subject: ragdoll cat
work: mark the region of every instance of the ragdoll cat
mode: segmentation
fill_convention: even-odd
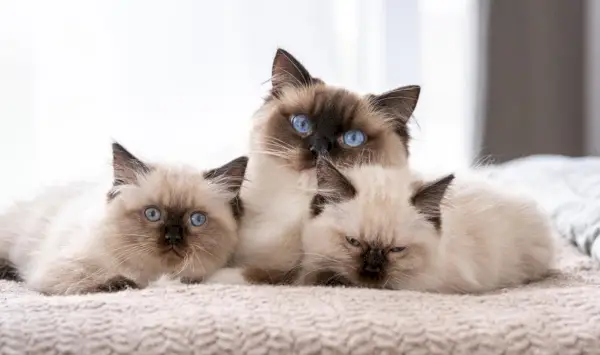
[[[112,184],[83,184],[50,188],[32,201],[18,203],[6,214],[0,217],[0,259],[10,262],[11,266],[31,289],[50,294],[69,294],[119,290],[128,287],[143,287],[164,274],[179,277],[188,282],[200,281],[225,264],[233,252],[237,241],[237,219],[241,216],[242,204],[237,197],[247,163],[247,157],[240,157],[219,168],[204,172],[185,167],[172,167],[142,162],[115,142],[112,146],[114,178]]]
[[[407,123],[416,106],[420,90],[419,86],[406,86],[378,95],[361,95],[325,84],[322,80],[311,76],[301,63],[284,50],[279,49],[275,56],[272,69],[272,90],[262,106],[255,114],[246,179],[242,187],[241,196],[246,208],[240,227],[240,243],[235,255],[233,265],[246,267],[245,275],[253,282],[279,283],[286,278],[286,273],[296,265],[300,256],[300,230],[303,219],[308,216],[308,206],[316,185],[314,170],[316,158],[323,155],[329,156],[337,165],[351,165],[361,162],[368,162],[394,166],[405,166],[407,161],[409,137]]]
[[[304,254],[298,284],[316,284],[339,283],[357,286],[390,289],[401,289],[450,293],[483,292],[536,280],[546,275],[553,260],[553,231],[549,219],[532,200],[512,192],[498,189],[484,180],[451,175],[425,182],[419,177],[406,177],[411,171],[377,166],[355,167],[341,172],[328,162],[320,159],[317,166],[319,192],[315,196],[311,204],[312,217],[303,230]]]

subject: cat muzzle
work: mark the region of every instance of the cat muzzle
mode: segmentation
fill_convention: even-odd
[[[183,237],[179,234],[167,234],[165,237],[166,241],[171,245],[178,245],[182,243],[183,241]]]
[[[364,260],[362,269],[369,273],[379,273],[383,271],[384,266],[386,259],[383,250],[379,249],[369,249],[364,256]]]
[[[333,143],[329,140],[325,138],[316,138],[313,143],[309,145],[309,150],[315,158],[321,155],[327,155],[329,152],[333,147]]]
[[[170,225],[165,228],[165,239],[170,245],[175,246],[181,244],[183,241],[183,232],[184,232],[182,227],[178,225]]]

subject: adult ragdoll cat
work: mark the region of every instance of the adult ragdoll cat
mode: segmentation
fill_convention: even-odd
[[[483,292],[536,280],[546,275],[553,261],[553,231],[549,219],[532,200],[512,192],[499,189],[483,180],[460,176],[448,175],[433,181],[424,181],[419,177],[410,178],[410,171],[376,166],[366,166],[347,169],[342,173],[326,160],[319,160],[317,171],[319,191],[312,200],[312,217],[303,230],[304,254],[298,284],[316,284],[339,283],[357,286],[390,289],[401,289],[450,293]]]
[[[8,213],[0,217],[0,255],[5,267],[13,267],[12,276],[18,276],[29,288],[48,294],[69,294],[119,290],[126,287],[143,287],[164,274],[180,277],[188,282],[199,281],[224,265],[232,253],[237,242],[237,227],[242,205],[237,197],[247,163],[247,157],[240,157],[219,168],[204,172],[185,167],[172,167],[142,162],[118,144],[113,143],[113,159],[114,181],[106,185],[84,184],[50,188],[33,200],[16,204]]]
[[[287,272],[296,265],[300,255],[300,229],[304,218],[308,217],[308,206],[316,184],[314,168],[317,157],[325,155],[338,165],[351,165],[365,161],[390,166],[405,166],[407,161],[409,137],[407,123],[416,106],[420,90],[419,86],[406,86],[378,95],[361,95],[325,84],[322,80],[311,76],[301,63],[286,51],[279,49],[275,56],[272,69],[272,90],[262,106],[255,114],[246,180],[241,188],[241,196],[245,206],[245,213],[240,226],[240,242],[235,255],[233,265],[245,267],[245,276],[251,282],[279,283],[285,281]]]

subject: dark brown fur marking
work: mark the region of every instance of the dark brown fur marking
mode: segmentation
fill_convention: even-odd
[[[318,216],[322,211],[326,203],[339,203],[353,198],[357,195],[357,190],[349,180],[326,158],[320,158],[317,160],[316,171],[317,183],[319,191],[313,198],[311,201],[311,213],[313,217]]]
[[[286,271],[278,270],[267,270],[259,268],[254,267],[251,267],[244,269],[243,274],[244,279],[248,282],[252,284],[260,284],[283,285],[290,285],[296,280],[297,276],[297,269],[290,270]]]
[[[294,157],[292,162],[298,171],[315,167],[315,158],[309,149],[317,137],[331,145],[329,152],[330,158],[341,164],[354,164],[362,161],[375,160],[384,149],[383,131],[366,120],[357,120],[355,113],[359,105],[363,104],[358,96],[345,90],[332,88],[321,85],[314,90],[315,94],[313,100],[301,103],[285,102],[281,101],[278,105],[278,111],[267,121],[265,150],[276,150],[281,147],[281,154],[289,153],[286,148],[278,145],[276,141],[282,141],[291,146],[301,148],[298,156]],[[299,135],[294,129],[291,123],[292,115],[305,114],[313,123],[313,134],[306,137]],[[359,129],[365,133],[367,137],[366,143],[359,147],[345,147],[340,141],[343,134],[351,129]],[[268,141],[268,137],[276,137],[273,141]]]
[[[88,291],[89,293],[112,292],[117,292],[122,291],[128,289],[139,289],[138,285],[133,281],[123,276],[116,276],[105,283],[92,288]]]
[[[113,158],[113,187],[107,194],[107,199],[109,202],[119,195],[118,187],[122,185],[136,184],[138,175],[148,173],[153,169],[148,165],[147,165],[136,157],[117,142],[113,142],[112,146]]]
[[[436,229],[440,230],[442,221],[441,210],[441,202],[449,186],[455,178],[454,174],[450,174],[432,182],[426,184],[419,188],[413,195],[410,202],[434,225]]]
[[[0,259],[0,279],[12,281],[23,282],[22,278],[21,278],[17,268],[10,262],[8,260]]]
[[[387,130],[395,132],[405,150],[404,154],[408,155],[408,143],[410,139],[407,123],[416,105],[420,90],[418,86],[405,87],[392,90],[380,95],[371,95],[361,96],[344,89],[328,86],[321,80],[312,76],[301,63],[285,50],[279,49],[273,62],[272,93],[266,100],[265,105],[274,105],[276,108],[269,118],[265,129],[262,149],[273,152],[280,156],[287,156],[286,163],[299,171],[315,167],[315,156],[309,149],[316,146],[328,149],[328,156],[337,164],[352,165],[363,162],[383,163],[390,154],[402,154],[402,152],[386,151],[393,148],[386,139],[390,139]],[[341,140],[344,133],[359,128],[367,137],[366,143],[358,147],[349,147],[344,145]],[[295,131],[291,123],[292,116],[301,114],[306,115],[311,121],[313,129],[310,134],[302,135]],[[302,96],[288,98],[285,89],[289,92],[290,88],[302,88]],[[379,109],[378,118],[369,116]]]

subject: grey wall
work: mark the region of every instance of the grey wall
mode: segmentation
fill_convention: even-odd
[[[585,67],[586,73],[585,77],[586,81],[586,97],[585,145],[586,153],[593,155],[600,155],[600,1],[592,0],[586,0],[586,24],[585,28],[586,32],[586,63]]]
[[[588,149],[586,128],[592,128],[586,121],[586,77],[585,16],[585,0],[488,0],[481,2],[482,25],[486,28],[483,34],[481,71],[484,79],[481,83],[480,138],[481,156],[491,156],[495,161],[500,162],[531,154],[560,154],[576,156],[586,154]],[[600,113],[600,107],[592,107],[593,111]],[[595,1],[596,9],[600,5]],[[596,133],[598,127],[593,127]]]

